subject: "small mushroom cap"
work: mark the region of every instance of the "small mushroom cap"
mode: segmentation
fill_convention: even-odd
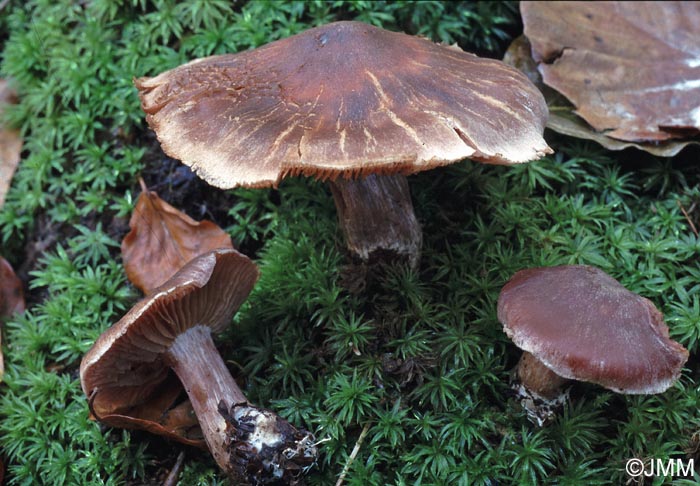
[[[514,164],[536,159],[552,151],[541,137],[548,113],[543,96],[523,74],[500,61],[480,58],[453,46],[440,45],[420,37],[392,32],[359,22],[336,22],[309,30],[250,51],[195,60],[154,77],[135,80],[147,122],[156,133],[165,152],[192,167],[202,178],[219,188],[275,186],[286,175],[304,174],[322,179],[376,173],[413,173],[468,158],[495,164]]]
[[[220,332],[229,325],[235,313],[251,291],[259,275],[257,267],[249,258],[231,249],[219,249],[200,255],[189,262],[169,280],[135,305],[124,317],[101,335],[82,360],[80,370],[82,389],[91,401],[91,408],[97,416],[123,411],[147,401],[168,375],[169,369],[162,356],[178,335],[197,325],[210,326],[213,332]]]
[[[669,338],[669,332],[662,315],[650,301],[626,289],[617,281],[597,268],[579,265],[528,269],[517,272],[503,288],[498,299],[498,316],[506,333],[518,347],[532,354],[558,375],[567,378],[595,383],[621,393],[634,394],[662,393],[677,380],[688,357],[688,350]]]

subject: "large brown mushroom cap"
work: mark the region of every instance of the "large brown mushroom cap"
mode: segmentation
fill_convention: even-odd
[[[542,137],[548,111],[542,95],[523,74],[501,62],[465,53],[458,48],[436,44],[426,39],[388,31],[358,22],[336,22],[239,54],[215,56],[194,61],[151,78],[141,78],[135,81],[148,122],[156,133],[165,152],[192,167],[203,178],[220,189],[241,186],[257,187],[275,185],[286,175],[299,173],[320,178],[378,173],[412,173],[468,158],[495,164],[522,163],[551,152]]]
[[[256,265],[245,256],[232,249],[220,249],[199,256],[189,262],[167,282],[131,309],[122,319],[101,335],[82,360],[80,370],[82,389],[91,401],[91,408],[97,416],[123,412],[148,400],[167,377],[169,368],[162,356],[179,334],[196,325],[209,326],[213,332],[220,332],[230,324],[232,317],[251,291],[259,275]]]
[[[533,355],[558,375],[567,378],[595,383],[618,392],[632,394],[662,393],[678,379],[682,367],[688,358],[688,350],[669,338],[668,329],[661,314],[650,301],[624,288],[620,283],[597,268],[580,265],[524,269],[515,274],[502,290],[498,302],[498,318],[503,323],[505,331],[517,346]]]

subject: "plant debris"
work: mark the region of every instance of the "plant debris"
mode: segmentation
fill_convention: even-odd
[[[546,124],[547,128],[561,134],[581,139],[594,141],[609,150],[619,151],[629,148],[635,148],[662,157],[673,157],[686,147],[690,145],[700,145],[700,139],[670,139],[662,141],[642,141],[634,142],[624,141],[612,138],[604,132],[599,132],[578,115],[575,106],[560,93],[545,85],[539,72],[536,61],[532,58],[531,47],[527,38],[523,35],[515,39],[508,49],[503,59],[504,62],[519,69],[542,91],[549,109],[549,117]]]
[[[11,181],[20,159],[20,154],[23,143],[18,130],[4,128],[0,122],[0,209],[4,205],[6,194],[9,189]],[[3,111],[3,105],[10,103],[17,103],[16,94],[8,85],[7,80],[0,80],[0,117],[2,117]]]
[[[163,482],[163,486],[175,486],[177,485],[184,460],[184,451],[181,451],[178,456],[176,462],[171,470]]]
[[[125,410],[120,410],[101,414],[94,409],[90,400],[91,417],[111,427],[142,430],[182,443],[207,450],[200,426],[190,401],[186,399],[182,400],[184,390],[181,384],[173,374],[167,379],[161,383],[151,396],[151,400],[146,400],[137,406],[130,407]]]
[[[700,129],[700,58],[700,4],[693,2],[522,2],[521,7],[525,33],[532,45],[534,58],[546,84],[566,96],[576,107],[576,112],[596,130],[614,139],[631,142],[659,141],[698,136]]]
[[[10,264],[4,258],[0,257],[0,322],[5,318],[17,313],[23,312],[25,308],[25,304],[22,287],[22,283],[15,274]],[[0,349],[0,380],[1,382],[4,374],[4,360],[1,347]],[[0,334],[0,345],[2,344]]]
[[[129,224],[131,229],[122,242],[122,255],[127,276],[133,284],[147,294],[166,281],[194,257],[218,248],[233,248],[230,236],[214,223],[206,220],[198,222],[194,220],[158,197],[157,193],[149,191],[142,182],[142,192],[138,200]]]

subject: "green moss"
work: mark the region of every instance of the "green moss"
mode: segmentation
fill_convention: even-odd
[[[219,339],[220,347],[250,398],[313,430],[321,442],[319,464],[309,477],[308,484],[333,484],[365,425],[369,432],[345,481],[352,485],[585,484],[624,484],[624,462],[631,457],[683,458],[698,425],[698,364],[693,355],[679,383],[662,396],[624,397],[584,384],[574,385],[571,402],[549,428],[535,429],[509,394],[508,379],[519,353],[502,332],[494,312],[499,289],[513,273],[525,267],[571,263],[597,265],[664,311],[673,336],[695,353],[700,339],[698,241],[681,210],[699,202],[697,150],[666,161],[634,152],[608,153],[592,145],[550,136],[556,154],[534,164],[508,168],[464,162],[409,178],[415,206],[426,236],[420,270],[391,265],[365,279],[347,266],[330,193],[323,183],[288,180],[277,190],[215,191],[173,169],[146,128],[131,78],[155,74],[197,56],[245,50],[332,20],[354,19],[429,37],[497,57],[519,28],[517,10],[512,3],[414,2],[256,2],[143,0],[13,1],[0,12],[3,46],[0,72],[15,83],[22,101],[6,115],[24,133],[26,149],[0,219],[0,253],[29,271],[29,311],[7,322],[3,341],[7,372],[0,397],[0,447],[7,460],[9,484],[139,484],[159,481],[180,450],[146,434],[106,429],[91,421],[77,377],[79,359],[106,327],[117,320],[138,297],[125,278],[119,251],[140,174],[196,217],[214,218],[261,266],[262,278],[236,319],[236,327]],[[225,484],[208,456],[188,451],[180,484]]]

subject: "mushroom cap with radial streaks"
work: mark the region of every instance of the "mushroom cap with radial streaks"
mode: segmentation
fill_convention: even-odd
[[[200,255],[189,262],[169,280],[135,305],[124,317],[101,335],[82,360],[80,368],[81,386],[90,399],[92,409],[98,417],[138,405],[146,401],[168,375],[169,367],[162,357],[176,337],[195,325],[209,326],[213,332],[220,332],[229,325],[233,316],[252,289],[259,275],[257,267],[249,258],[231,249],[219,249]]]
[[[518,347],[532,354],[555,373],[565,378],[595,383],[621,393],[634,394],[662,393],[677,380],[688,357],[688,350],[671,339],[662,315],[650,301],[628,290],[600,269],[583,265],[570,265],[527,269],[517,272],[502,289],[498,301],[498,317],[506,333]]]
[[[205,180],[219,188],[275,186],[287,175],[304,174],[322,179],[381,173],[413,173],[469,158],[492,164],[514,164],[536,159],[552,151],[541,137],[548,113],[543,96],[523,74],[499,61],[477,57],[454,46],[439,45],[420,37],[392,32],[359,22],[335,22],[248,51],[199,59],[152,77],[135,80],[146,118],[166,153],[192,167]]]

